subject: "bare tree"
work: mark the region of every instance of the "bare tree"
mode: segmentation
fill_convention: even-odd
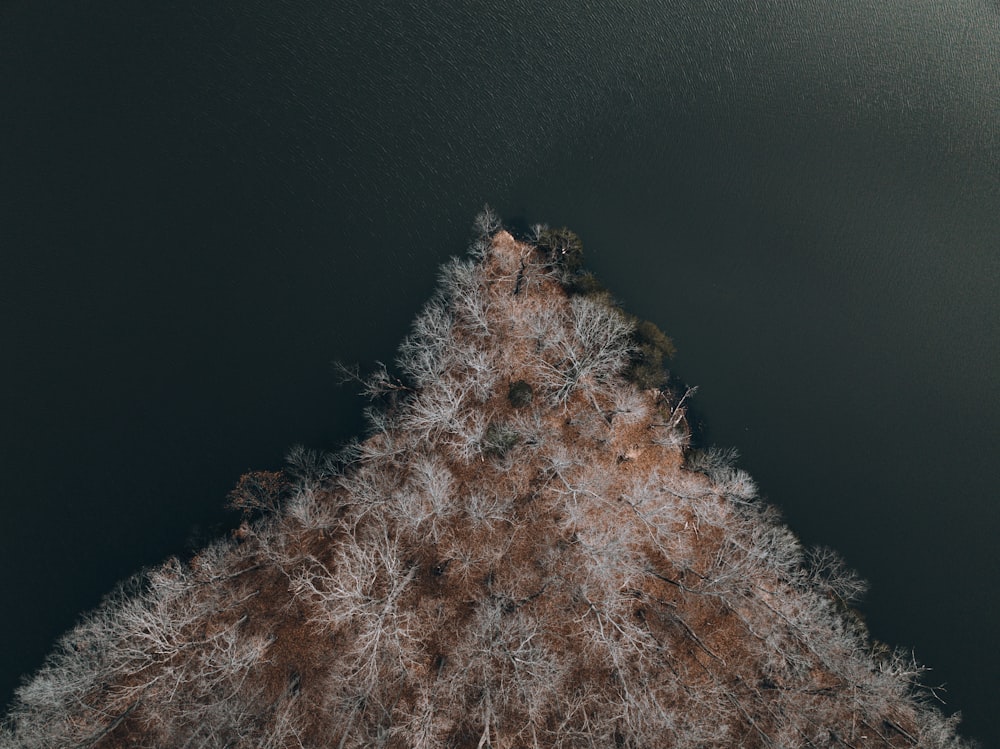
[[[867,582],[858,576],[856,572],[849,568],[837,552],[827,546],[817,546],[809,549],[807,554],[808,572],[808,583],[816,589],[833,596],[845,604],[851,604],[861,599],[868,590]]]
[[[481,212],[477,214],[474,220],[474,230],[481,236],[486,237],[490,237],[502,228],[502,222],[499,216],[493,208],[487,204],[483,208]]]

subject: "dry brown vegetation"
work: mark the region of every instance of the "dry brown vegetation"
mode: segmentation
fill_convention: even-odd
[[[917,666],[902,653],[873,648],[847,604],[864,587],[826,550],[807,556],[728,453],[690,451],[682,398],[659,390],[641,390],[624,376],[636,341],[631,320],[601,296],[570,295],[558,260],[498,229],[487,215],[473,258],[446,264],[439,288],[400,349],[401,381],[382,370],[365,382],[372,394],[392,393],[385,407],[371,410],[371,434],[337,461],[299,451],[289,477],[261,474],[247,476],[231,497],[249,516],[232,539],[207,548],[185,565],[174,560],[126,585],[64,638],[44,668],[22,687],[0,741],[0,747],[621,747],[960,746],[952,724],[920,697]]]

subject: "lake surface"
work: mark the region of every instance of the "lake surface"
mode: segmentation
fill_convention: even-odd
[[[637,2],[359,3],[299,1],[131,3],[10,0],[0,8],[0,325],[4,357],[0,395],[0,562],[4,568],[0,701],[6,703],[21,674],[36,669],[57,636],[128,574],[226,531],[235,519],[223,510],[225,494],[245,470],[278,467],[294,442],[331,449],[362,429],[361,401],[335,381],[329,361],[387,361],[432,287],[439,262],[464,250],[473,216],[487,201],[517,227],[539,222],[573,227],[583,238],[589,264],[630,310],[659,324],[678,344],[673,373],[700,388],[694,408],[702,441],[738,447],[746,467],[806,543],[832,545],[873,584],[863,609],[875,638],[913,649],[950,710],[962,710],[968,735],[999,746],[998,694],[1000,609],[1000,516],[995,475],[1000,453],[1000,10],[984,1]]]

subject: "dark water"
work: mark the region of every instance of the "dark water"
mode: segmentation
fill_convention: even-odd
[[[3,602],[0,702],[6,701],[21,674],[36,669],[55,638],[125,575],[225,530],[224,494],[246,469],[276,467],[291,443],[330,448],[360,430],[360,402],[336,384],[328,362],[387,360],[432,286],[438,262],[463,250],[472,216],[486,200],[511,220],[571,225],[583,236],[590,264],[631,310],[655,321],[677,339],[676,373],[701,387],[696,403],[705,441],[739,447],[746,466],[806,542],[833,545],[873,583],[864,611],[877,638],[913,648],[951,710],[963,710],[968,734],[998,746],[1000,579],[996,469],[1000,462],[1000,10],[987,2],[657,2],[355,3],[281,0],[255,3],[10,0],[0,6],[0,333],[4,364],[0,392],[0,558]]]

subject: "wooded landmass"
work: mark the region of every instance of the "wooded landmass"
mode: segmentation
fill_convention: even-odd
[[[935,707],[910,654],[871,642],[852,604],[865,586],[830,550],[804,550],[729,451],[692,449],[685,410],[690,391],[670,388],[662,365],[673,344],[656,326],[630,318],[579,264],[580,241],[569,231],[538,228],[530,241],[516,241],[488,211],[481,216],[470,256],[444,265],[438,291],[415,320],[395,365],[359,378],[371,400],[368,435],[333,456],[295,449],[285,472],[246,475],[230,498],[246,515],[239,529],[184,562],[174,559],[125,583],[61,641],[42,669],[20,688],[0,738],[0,747],[244,747],[258,749],[377,747],[961,747],[955,724]]]

